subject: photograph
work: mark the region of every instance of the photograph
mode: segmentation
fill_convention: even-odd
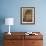
[[[21,7],[21,24],[34,24],[35,22],[35,7]]]

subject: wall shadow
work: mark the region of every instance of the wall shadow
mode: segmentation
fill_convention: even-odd
[[[3,45],[4,37],[4,33],[2,31],[2,26],[4,25],[5,21],[5,17],[4,16],[0,16],[0,46],[5,46]]]

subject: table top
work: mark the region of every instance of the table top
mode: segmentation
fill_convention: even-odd
[[[39,32],[31,32],[33,33],[28,35],[24,34],[28,32],[11,32],[11,35],[9,35],[6,31],[4,34],[4,38],[7,39],[30,39],[28,40],[33,39],[43,39],[43,35]],[[35,35],[35,33],[37,34],[39,35]]]

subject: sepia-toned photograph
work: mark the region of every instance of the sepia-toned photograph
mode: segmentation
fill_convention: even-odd
[[[35,22],[35,8],[33,7],[21,7],[21,23],[24,24],[34,24]]]

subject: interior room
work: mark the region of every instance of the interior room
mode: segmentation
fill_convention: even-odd
[[[32,32],[40,32],[42,34],[42,39],[43,41],[42,41],[42,45],[41,46],[46,46],[46,21],[45,20],[46,20],[46,7],[45,4],[46,4],[46,0],[0,0],[0,46],[4,46],[4,35],[6,31],[9,35],[12,35],[12,33],[11,32],[21,32],[23,34],[22,32],[25,32],[26,35],[29,35],[29,34],[35,34],[35,35],[39,35],[37,33],[32,33]],[[25,44],[28,44],[23,41],[22,43],[25,43],[25,44],[23,44],[23,46],[25,45],[26,46]],[[25,37],[25,35],[24,35],[23,40],[24,40],[24,38],[26,39],[27,37]],[[10,18],[10,19],[5,20],[6,18]],[[11,37],[11,36],[8,36],[8,37]],[[19,45],[19,42],[18,42],[18,45]],[[30,46],[29,44],[27,46]],[[11,18],[13,18],[12,20]],[[18,37],[16,36],[16,37]],[[26,15],[26,16],[25,16]],[[14,19],[14,20],[13,19]],[[13,34],[14,34],[14,33]],[[16,34],[16,33],[15,33]],[[35,38],[36,39],[36,38]],[[29,42],[30,43],[30,42]],[[20,43],[21,44],[21,43]],[[13,46],[13,45],[12,45]],[[20,45],[21,46],[21,45]],[[32,45],[33,46],[33,45]],[[38,46],[39,46],[39,45]]]

